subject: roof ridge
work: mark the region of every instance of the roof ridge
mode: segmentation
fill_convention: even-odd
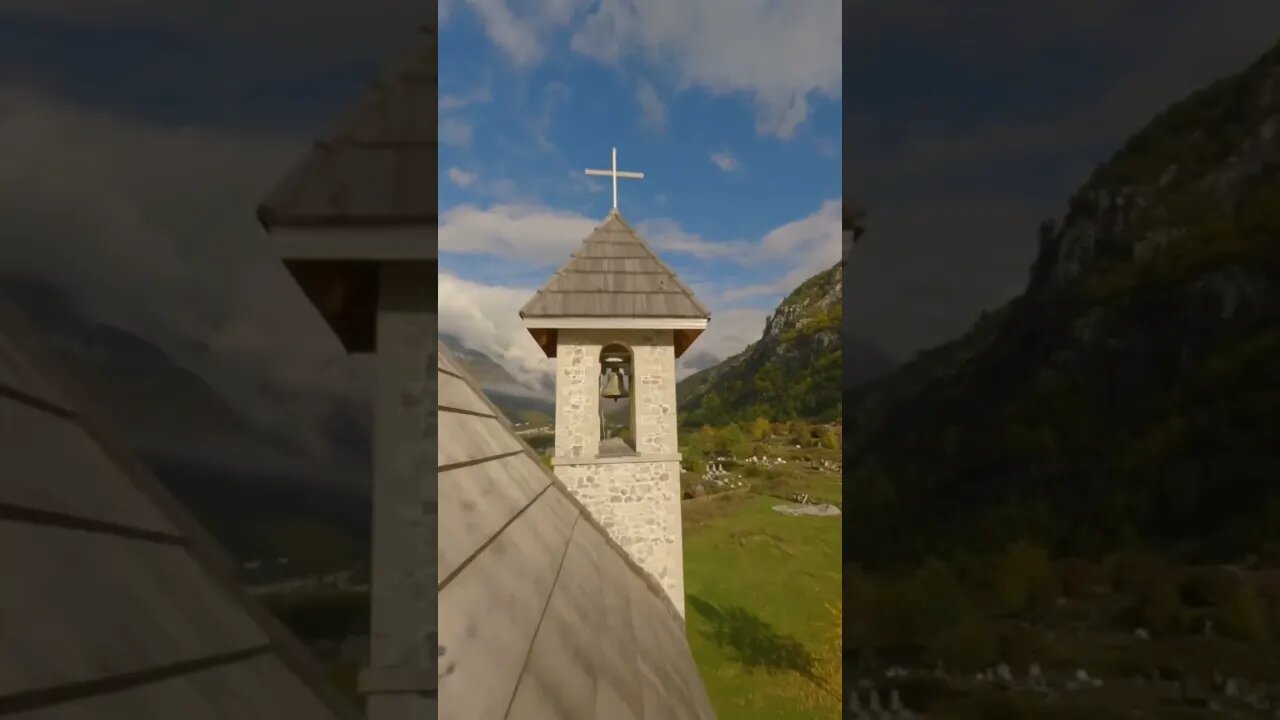
[[[463,365],[457,362],[453,354],[442,342],[438,342],[437,352],[448,361],[454,369],[448,373],[459,379],[493,411],[494,417],[508,434],[516,439],[524,453],[530,457],[541,471],[549,478],[550,486],[568,500],[584,521],[601,535],[611,550],[621,557],[629,569],[638,576],[671,614],[683,626],[685,620],[659,581],[631,557],[621,545],[616,542],[604,527],[585,506],[552,471],[546,468],[537,452],[516,432],[509,419],[486,395]],[[445,363],[437,362],[437,369],[442,368]]]
[[[646,241],[623,217],[620,212],[615,210],[614,215],[632,237],[651,257],[660,267],[668,273],[677,285],[688,297],[699,311],[709,318],[710,312],[697,298],[690,289],[680,280],[678,275],[662,260]]]
[[[275,226],[334,225],[354,218],[383,217],[389,214],[409,215],[416,223],[435,220],[434,193],[428,206],[427,200],[399,198],[387,209],[351,189],[368,185],[363,175],[404,173],[412,183],[425,183],[428,176],[434,177],[435,160],[431,149],[439,147],[434,132],[416,120],[432,104],[424,99],[435,95],[437,33],[429,22],[410,34],[407,46],[376,72],[354,103],[341,108],[336,120],[323,127],[301,158],[269,190],[257,209],[259,222],[269,230]],[[375,152],[378,162],[353,165],[339,161],[353,152],[367,159]]]
[[[594,312],[550,312],[542,300],[552,294],[590,293],[607,297],[617,295],[676,297],[688,302],[680,311],[673,309],[682,303],[678,300],[664,311],[651,313],[627,311],[620,313],[625,316],[648,317],[693,317],[710,318],[710,311],[676,273],[656,252],[643,237],[615,208],[582,241],[579,247],[561,267],[536,291],[534,296],[520,310],[520,317],[549,317],[586,315],[613,316],[597,307]],[[666,277],[675,289],[674,293],[660,287],[651,291],[616,292],[607,289],[574,291],[559,289],[566,275],[577,270],[576,265],[598,260],[629,260],[653,264],[657,269],[644,274]],[[613,245],[637,245],[643,254],[638,256],[584,255],[583,250],[587,247],[606,244]],[[628,274],[622,270],[583,270],[593,274],[606,276]],[[598,236],[604,233],[623,236],[624,240],[601,240]]]

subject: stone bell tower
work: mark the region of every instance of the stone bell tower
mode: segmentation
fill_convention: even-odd
[[[709,313],[617,211],[616,178],[639,177],[638,173],[616,173],[616,151],[613,170],[588,173],[614,175],[615,207],[570,260],[520,311],[525,325],[548,357],[556,359],[555,473],[638,564],[658,580],[683,615],[684,601],[679,448],[677,434],[676,361],[708,325]],[[612,413],[625,403],[626,413]]]

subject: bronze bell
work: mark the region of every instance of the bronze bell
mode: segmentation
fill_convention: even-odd
[[[606,380],[604,389],[601,396],[615,400],[622,398],[628,397],[628,393],[622,382],[622,373],[619,369],[613,368],[606,369]]]

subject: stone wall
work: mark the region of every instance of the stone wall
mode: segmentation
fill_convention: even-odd
[[[600,440],[599,416],[600,400],[599,394],[600,352],[608,344],[617,343],[630,347],[633,356],[632,411],[637,451],[641,454],[666,454],[678,452],[675,362],[672,331],[653,331],[559,330],[558,337],[556,380],[556,457],[588,460],[596,456]]]
[[[675,361],[672,331],[607,330],[562,330],[558,332],[555,471],[609,533],[642,566],[660,581],[682,613],[684,605],[683,571],[678,450]],[[633,371],[630,404],[637,455],[633,458],[611,458],[595,463],[600,442],[599,401],[600,351],[612,342],[624,345],[632,351]]]
[[[684,614],[683,558],[679,483],[680,463],[676,461],[658,462],[622,462],[558,466],[557,475],[606,529],[610,535],[641,566],[660,582],[679,611]]]

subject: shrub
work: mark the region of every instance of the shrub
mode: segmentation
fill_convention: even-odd
[[[809,437],[809,432],[810,428],[809,423],[803,420],[794,420],[791,424],[791,428],[790,429],[796,440],[802,444],[804,439]]]
[[[1153,584],[1163,582],[1172,582],[1176,580],[1174,569],[1166,559],[1148,552],[1134,551],[1119,554],[1110,559],[1108,563],[1112,587],[1121,592],[1136,593]]]
[[[768,420],[762,417],[757,417],[752,423],[749,428],[749,434],[752,439],[760,440],[769,436],[772,427]]]
[[[1221,605],[1231,596],[1234,586],[1241,582],[1237,575],[1226,568],[1218,567],[1195,568],[1189,572],[1179,585],[1183,602],[1191,608],[1205,608]]]
[[[1001,615],[1018,613],[1046,606],[1058,596],[1058,586],[1053,566],[1046,551],[1031,541],[1019,540],[1009,545],[1004,552],[989,564],[985,581],[993,611]]]
[[[1049,657],[1052,651],[1052,645],[1040,630],[1028,625],[1016,624],[1004,628],[998,635],[999,656],[1015,673],[1025,674],[1032,663],[1044,663]]]
[[[973,615],[958,620],[945,628],[935,639],[931,647],[934,656],[951,672],[973,672],[988,668],[1000,661],[999,639],[992,625]]]
[[[1175,579],[1167,575],[1153,575],[1148,579],[1147,584],[1137,591],[1132,610],[1132,619],[1138,625],[1146,628],[1153,633],[1166,635],[1175,633],[1185,627],[1189,615],[1180,595]]]
[[[1064,596],[1073,599],[1083,599],[1093,596],[1096,588],[1107,586],[1109,581],[1105,569],[1099,565],[1079,558],[1067,558],[1057,563],[1057,571],[1060,588]]]
[[[1280,582],[1274,581],[1267,584],[1259,584],[1258,591],[1267,610],[1267,618],[1272,634],[1273,642],[1280,643]]]
[[[1220,604],[1214,608],[1213,617],[1215,626],[1223,635],[1251,643],[1263,643],[1271,639],[1271,631],[1267,604],[1254,583],[1247,578],[1239,577],[1228,589]]]

